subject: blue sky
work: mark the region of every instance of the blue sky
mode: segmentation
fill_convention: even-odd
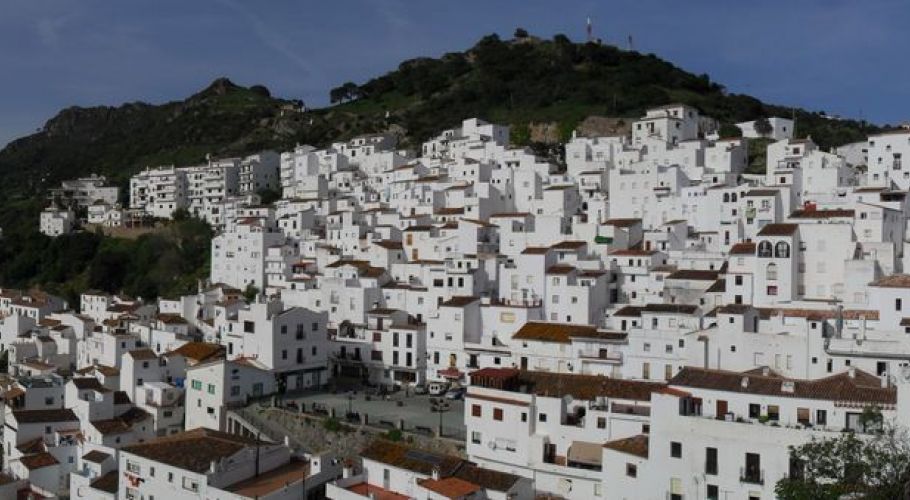
[[[350,79],[358,83],[393,68],[406,57],[435,56],[469,47],[480,37],[493,31],[507,38],[518,25],[541,37],[563,33],[576,40],[583,39],[586,16],[593,18],[595,34],[609,43],[625,44],[630,34],[637,50],[654,53],[696,73],[706,73],[732,91],[751,94],[770,102],[794,105],[884,123],[895,123],[909,119],[910,73],[905,47],[910,46],[910,6],[903,0],[824,1],[820,0],[705,1],[697,0],[506,1],[366,0],[299,1],[183,0],[0,0],[0,145],[36,129],[61,108],[71,105],[115,105],[129,101],[161,102],[186,97],[221,75],[244,85],[263,83],[279,96],[301,98],[311,105],[326,105],[328,89]]]

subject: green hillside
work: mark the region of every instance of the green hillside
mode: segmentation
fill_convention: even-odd
[[[636,118],[648,107],[675,102],[690,104],[727,125],[764,116],[796,116],[798,135],[811,135],[823,148],[863,139],[878,128],[857,121],[828,119],[818,113],[765,104],[750,96],[729,94],[706,75],[694,75],[656,57],[605,45],[572,43],[561,34],[548,41],[526,36],[506,41],[491,34],[465,52],[405,61],[395,70],[361,84],[347,83],[329,91],[333,106],[301,112],[301,101],[273,97],[264,86],[240,87],[223,78],[185,100],[161,104],[129,103],[117,107],[67,108],[48,121],[38,133],[16,140],[0,151],[0,225],[5,233],[0,250],[0,286],[41,286],[71,294],[83,285],[144,295],[188,292],[206,271],[208,233],[186,220],[170,229],[127,242],[93,234],[73,235],[52,240],[37,233],[38,213],[45,202],[45,191],[62,180],[98,172],[126,190],[129,176],[146,166],[172,163],[182,165],[203,162],[206,154],[227,155],[250,153],[266,148],[285,149],[302,142],[320,146],[361,133],[391,131],[399,134],[404,145],[416,146],[421,141],[471,116],[513,125],[513,141],[523,144],[564,139],[588,116]],[[535,137],[529,124],[553,124],[559,136],[546,139]],[[551,152],[559,148],[545,145],[539,150]],[[157,255],[168,264],[154,262]]]

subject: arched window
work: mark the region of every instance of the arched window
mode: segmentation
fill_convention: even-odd
[[[730,201],[730,194],[728,193],[724,193],[723,196],[723,202],[726,203]]]
[[[733,193],[731,197],[731,201],[734,202],[738,201],[737,200],[737,194],[735,193]]]
[[[763,241],[759,243],[758,250],[758,256],[760,257],[769,258],[773,256],[773,248],[771,242],[767,241]]]
[[[777,265],[774,263],[769,263],[766,269],[766,280],[771,281],[777,281]]]
[[[788,243],[782,241],[775,244],[775,257],[780,258],[789,258],[790,254],[790,247]]]

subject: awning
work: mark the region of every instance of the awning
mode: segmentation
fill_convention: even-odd
[[[445,378],[452,379],[461,379],[464,375],[458,368],[450,367],[445,369],[438,372],[439,375]]]
[[[580,441],[573,441],[568,451],[568,461],[587,465],[602,466],[602,446],[599,444]]]

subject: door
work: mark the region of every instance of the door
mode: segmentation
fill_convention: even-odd
[[[527,357],[521,357],[520,362],[520,366],[521,370],[527,370],[528,364],[528,362]]]
[[[717,400],[716,405],[716,418],[720,420],[724,420],[728,410],[728,402],[725,400]]]

